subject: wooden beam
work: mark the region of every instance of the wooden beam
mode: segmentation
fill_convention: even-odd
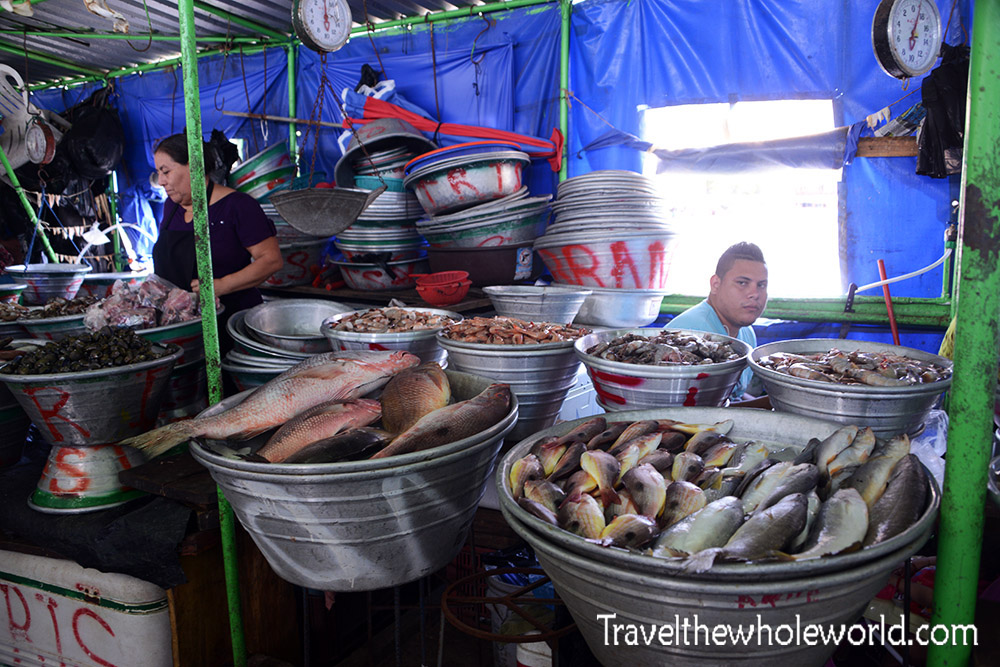
[[[902,137],[864,137],[859,139],[857,157],[912,157],[917,155],[917,144],[915,136],[906,136]]]

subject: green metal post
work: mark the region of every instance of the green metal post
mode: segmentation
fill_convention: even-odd
[[[1000,0],[981,0],[976,3],[973,23],[963,177],[959,230],[961,274],[957,320],[953,377],[946,471],[940,517],[939,543],[932,628],[941,623],[951,630],[949,644],[929,646],[928,664],[935,667],[968,665],[972,649],[970,632],[967,643],[957,641],[953,628],[974,623],[983,533],[986,478],[993,431],[993,399],[997,378],[997,339],[1000,308],[1000,164],[995,153],[1000,137],[1000,87],[996,73],[1000,67]]]
[[[568,131],[569,127],[568,114],[570,33],[572,6],[571,0],[560,0],[561,10],[560,63],[560,87],[559,118],[560,130],[564,137],[563,158],[559,175],[559,182],[566,180],[568,173]]]
[[[112,172],[109,182],[109,186],[106,192],[109,204],[110,221],[111,227],[118,223],[117,200],[117,181],[115,172]],[[121,248],[121,242],[120,235],[124,232],[119,228],[113,231],[113,271],[122,271],[120,258]]]
[[[0,41],[0,51],[12,54],[23,58],[60,67],[70,71],[103,78],[103,74],[98,70],[80,66],[68,61],[57,58],[33,51],[27,51],[23,48],[10,45]]]
[[[411,25],[415,25],[467,17],[498,11],[510,10],[519,8],[554,3],[562,0],[512,0],[504,2],[498,2],[481,5],[475,5],[461,9],[444,11],[395,20],[379,22],[375,26],[375,32]],[[359,26],[351,29],[351,35],[364,34],[368,32],[368,26]]]
[[[179,7],[183,76],[189,156],[190,175],[192,187],[193,215],[202,318],[210,403],[214,404],[222,400],[221,368],[210,245],[208,218],[207,189],[201,186],[206,182],[205,175],[195,33],[195,26],[193,0],[180,0]],[[220,522],[234,664],[238,667],[245,667],[247,659],[242,620],[236,554],[234,515],[221,490],[217,488],[220,513]]]
[[[290,44],[285,47],[287,55],[287,76],[288,98],[288,112],[290,117],[296,117],[296,71],[295,73],[296,59],[295,55],[297,46],[294,44]],[[289,148],[292,161],[296,165],[298,161],[296,132],[297,130],[297,123],[289,123]]]
[[[45,253],[54,264],[58,261],[50,245],[41,222],[37,216],[15,174],[12,166],[1,146],[0,148],[0,160],[20,200],[35,228],[40,239]],[[26,258],[26,262],[30,261],[30,258]]]

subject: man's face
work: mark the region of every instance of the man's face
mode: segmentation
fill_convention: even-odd
[[[749,326],[763,313],[767,300],[767,285],[768,277],[767,268],[764,263],[742,259],[738,259],[723,277],[713,275],[710,280],[710,301],[723,322],[738,327]]]

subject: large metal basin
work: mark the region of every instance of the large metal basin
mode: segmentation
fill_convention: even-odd
[[[178,346],[157,346],[153,349],[169,348],[169,353],[155,360],[93,371],[34,375],[0,375],[0,379],[7,387],[46,440],[52,445],[98,445],[114,443],[149,430],[154,426],[166,386],[173,368],[183,352]]]
[[[442,365],[446,363],[447,351],[438,344],[437,334],[443,327],[395,333],[366,333],[351,331],[341,331],[334,328],[339,321],[352,315],[367,312],[368,309],[339,314],[325,320],[321,326],[321,331],[330,341],[332,347],[335,351],[344,350],[404,350],[417,356],[423,363],[436,362]],[[456,312],[431,308],[409,307],[401,309],[409,311],[429,313],[448,317],[457,322],[463,319],[462,315]]]
[[[761,380],[776,410],[828,419],[844,424],[856,424],[869,426],[882,438],[901,433],[913,433],[919,429],[941,394],[951,386],[951,378],[932,383],[900,387],[883,387],[847,385],[802,379],[762,367],[758,362],[763,357],[778,352],[801,354],[823,353],[835,348],[848,352],[856,350],[901,355],[920,361],[931,362],[950,369],[953,363],[945,357],[910,348],[867,341],[839,339],[800,339],[775,342],[759,346],[752,351],[749,358],[749,365]]]
[[[676,366],[659,366],[632,364],[607,360],[585,353],[591,347],[629,333],[634,333],[648,338],[656,335],[660,330],[648,328],[635,328],[595,332],[575,341],[574,350],[587,369],[597,394],[599,405],[609,412],[672,406],[719,406],[724,404],[746,366],[751,347],[742,341],[725,335],[687,330],[671,330],[677,333],[695,335],[714,341],[729,343],[741,356],[738,360],[702,365]]]
[[[666,285],[675,246],[675,236],[670,232],[596,232],[565,233],[543,236],[535,241],[534,248],[557,282],[598,288],[663,289]]]
[[[513,194],[522,188],[522,171],[530,162],[528,155],[519,151],[501,151],[503,152],[474,154],[441,161],[416,170],[404,178],[404,185],[414,191],[423,209],[430,215],[446,214]]]
[[[589,287],[591,294],[586,297],[578,313],[574,319],[575,323],[580,324],[620,328],[625,327],[641,327],[651,324],[659,317],[662,301],[667,291],[660,289],[626,289]],[[552,286],[579,287],[569,284],[558,285],[554,282]]]
[[[513,397],[510,411],[498,424],[477,435],[425,451],[374,460],[320,464],[278,464],[256,463],[222,457],[196,442],[191,445],[192,455],[206,466],[272,568],[281,578],[304,587],[336,591],[366,591],[410,583],[445,566],[460,551],[503,440],[517,419],[517,400]],[[454,399],[463,400],[478,394],[492,382],[487,379],[447,370]],[[239,403],[247,393],[229,398],[205,412],[213,413]],[[266,434],[250,442],[252,447],[266,441]]]
[[[252,336],[269,346],[296,352],[315,354],[331,351],[330,343],[320,331],[322,322],[328,318],[339,313],[351,311],[351,307],[332,301],[317,299],[281,299],[260,304],[250,309],[242,320]]]
[[[68,336],[72,336],[82,334],[88,331],[84,323],[84,313],[75,314],[49,318],[30,319],[26,318],[19,321],[24,330],[33,338],[57,341]]]
[[[572,323],[586,298],[592,293],[590,289],[575,287],[541,286],[488,286],[482,289],[488,295],[494,308],[499,315],[540,322]]]
[[[485,377],[510,385],[511,391],[518,396],[520,406],[518,423],[509,436],[513,439],[518,439],[552,425],[558,416],[564,399],[575,383],[580,363],[573,352],[573,341],[541,344],[513,345],[470,343],[455,341],[438,334],[437,343],[448,352],[449,363],[454,369]]]
[[[891,571],[921,547],[930,536],[940,503],[940,492],[930,475],[930,499],[921,518],[910,529],[880,544],[845,555],[794,562],[720,564],[701,574],[684,573],[681,561],[600,546],[541,521],[518,506],[510,494],[508,480],[511,467],[538,439],[567,432],[588,418],[558,424],[518,443],[501,459],[495,478],[501,509],[509,525],[532,546],[595,655],[605,665],[677,665],[762,664],[822,665],[837,646],[772,645],[715,644],[692,646],[675,645],[607,646],[604,641],[604,625],[598,614],[615,614],[615,624],[667,624],[699,622],[704,625],[754,626],[759,622],[773,627],[790,622],[794,630],[798,613],[803,629],[807,624],[848,623],[858,617],[869,600],[883,587]],[[684,422],[710,423],[733,418],[732,438],[791,446],[782,458],[789,458],[812,437],[825,437],[840,426],[836,423],[787,414],[748,409],[681,407],[615,413],[615,420],[672,419]]]
[[[82,286],[85,275],[93,270],[91,266],[83,264],[29,264],[6,267],[6,272],[28,286],[21,294],[21,301],[26,305],[45,305],[52,298],[59,297],[69,300],[74,298]]]
[[[312,240],[298,241],[278,244],[284,262],[283,267],[273,274],[264,282],[267,287],[284,287],[310,284],[314,277],[311,267],[318,266],[322,257],[322,252],[328,241],[328,237],[322,237]]]

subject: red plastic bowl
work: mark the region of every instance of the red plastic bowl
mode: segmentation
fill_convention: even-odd
[[[452,283],[457,283],[468,279],[469,275],[468,271],[454,270],[425,274],[411,274],[411,278],[415,279],[417,285],[429,286],[438,285],[444,285]]]
[[[422,285],[418,283],[416,287],[417,292],[425,302],[433,306],[441,307],[456,304],[463,300],[469,291],[471,284],[471,280],[465,279],[463,280],[446,283],[430,285]]]

